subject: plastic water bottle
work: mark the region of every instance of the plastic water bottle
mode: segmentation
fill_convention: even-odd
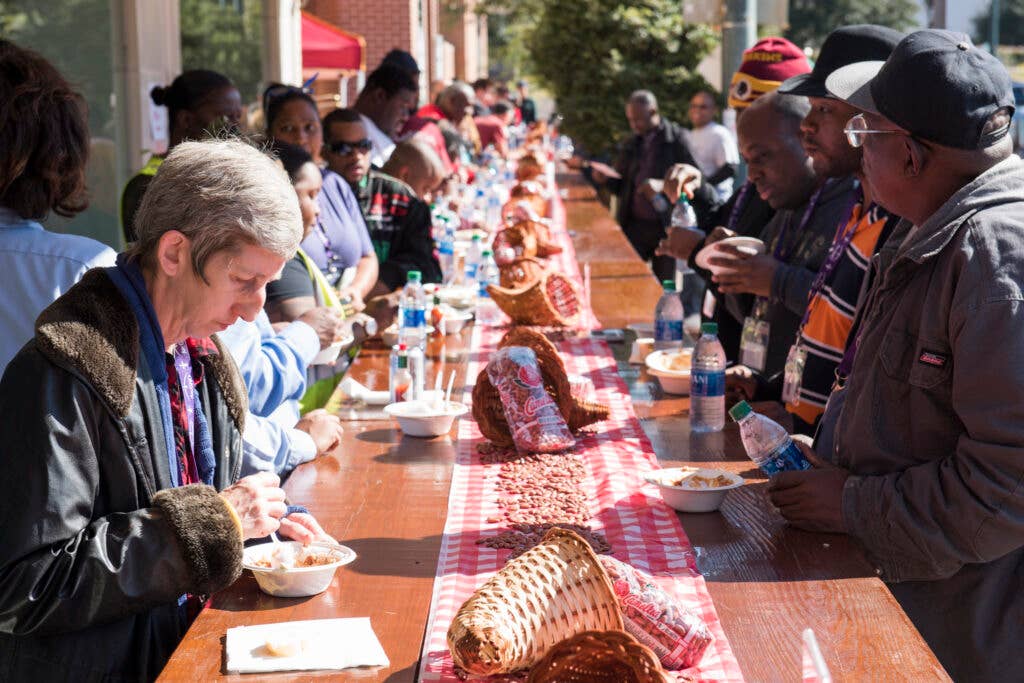
[[[400,306],[399,341],[409,348],[417,347],[422,349],[425,345],[426,339],[426,303],[425,294],[421,282],[421,271],[409,271],[407,275],[407,282],[400,299]]]
[[[490,249],[482,251],[481,261],[477,270],[478,299],[477,304],[476,319],[482,324],[493,324],[497,318],[497,306],[490,296],[487,287],[492,284],[499,284],[499,272]]]
[[[668,350],[681,348],[683,340],[683,308],[681,300],[676,292],[674,282],[666,279],[663,283],[663,293],[656,306],[655,313],[654,350]]]
[[[425,355],[424,350],[417,346],[412,346],[408,351],[408,369],[411,376],[411,383],[410,394],[411,400],[418,400],[423,398],[425,385]]]
[[[784,428],[772,420],[753,411],[752,407],[745,401],[740,401],[730,411],[731,417],[739,424],[741,439],[748,456],[769,478],[782,471],[811,469],[811,465]]]
[[[465,277],[467,283],[475,281],[478,267],[482,259],[483,249],[483,245],[479,234],[474,234],[465,256]]]
[[[684,193],[679,198],[673,209],[670,220],[671,229],[678,228],[694,231],[704,236],[705,232],[699,228],[695,211]],[[692,272],[686,260],[676,259],[676,282],[678,291],[683,293],[683,280],[686,275]]]
[[[485,218],[485,223],[488,229],[493,231],[500,228],[502,204],[501,198],[496,190],[490,193],[487,200]]]
[[[693,354],[691,370],[690,415],[691,429],[696,432],[710,432],[723,430],[725,420],[725,375],[726,357],[722,346],[717,337],[718,323],[708,322],[701,325],[702,334],[697,343]]]
[[[454,256],[455,236],[455,231],[453,223],[449,220],[443,220],[443,227],[438,244],[439,261],[442,271],[444,284],[449,284],[456,279],[454,271],[455,255]]]

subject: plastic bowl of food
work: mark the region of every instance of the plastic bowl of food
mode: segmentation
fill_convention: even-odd
[[[647,473],[643,479],[657,486],[665,503],[678,511],[697,513],[718,510],[728,491],[744,485],[743,477],[725,470],[708,468],[682,467],[684,468],[666,468]]]
[[[664,392],[669,394],[686,395],[690,394],[691,378],[690,366],[692,359],[692,349],[680,349],[676,350],[661,350],[648,354],[644,360],[650,374],[658,378]]]
[[[461,403],[451,401],[445,402],[441,400],[440,405],[432,399],[393,403],[385,406],[384,412],[395,418],[404,434],[415,437],[435,437],[449,432],[456,418],[468,412],[468,407]]]
[[[316,541],[307,546],[292,541],[275,543],[265,543],[244,548],[242,566],[252,572],[261,590],[271,595],[279,597],[303,597],[315,595],[324,591],[332,582],[336,569],[353,561],[356,557],[355,552],[348,547]]]
[[[451,335],[458,334],[473,318],[473,314],[469,311],[449,309],[443,313],[441,319],[435,324],[435,328],[440,330],[446,335]]]
[[[435,293],[439,298],[442,303],[457,309],[469,309],[476,305],[479,287],[470,285],[447,285],[438,288]]]
[[[346,335],[320,351],[311,362],[311,365],[319,365],[332,363],[336,361],[343,349],[350,347],[354,341],[353,335]]]

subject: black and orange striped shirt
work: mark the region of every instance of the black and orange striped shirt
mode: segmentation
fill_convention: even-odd
[[[863,202],[854,206],[849,220],[836,235],[835,239],[841,239],[850,229],[854,230],[853,236],[821,290],[809,303],[810,314],[800,336],[799,344],[807,353],[798,404],[787,404],[787,410],[812,426],[823,412],[835,378],[835,371],[842,358],[848,336],[854,320],[862,285],[872,257],[899,219],[872,202],[864,212]]]

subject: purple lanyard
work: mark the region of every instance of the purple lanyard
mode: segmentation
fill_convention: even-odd
[[[813,214],[822,192],[832,181],[828,180],[817,189],[812,196],[797,228],[793,236],[788,236],[792,225],[792,213],[788,218],[776,239],[773,254],[776,260],[785,262],[790,257],[810,219]]]
[[[174,364],[182,394],[187,421],[190,452],[195,453],[194,441],[195,409],[196,394],[195,389],[195,382],[192,370],[192,360],[185,341],[175,345],[173,357]]]
[[[731,232],[735,232],[735,228],[740,216],[744,209],[749,198],[749,194],[753,184],[748,179],[741,187],[738,191],[737,197],[729,216],[727,227]]]
[[[318,216],[314,227],[314,231],[320,239],[325,252],[327,267],[327,273],[329,276],[337,274],[341,269],[337,263],[342,260],[333,252],[331,241],[321,223],[319,216]]]
[[[856,233],[860,222],[867,214],[866,209],[858,218],[856,222],[852,220],[857,206],[863,202],[863,193],[859,186],[853,190],[849,205],[844,214],[844,218],[839,224],[827,258],[818,273],[809,292],[808,301],[797,336],[798,342],[804,326],[808,321],[815,300],[824,288],[826,281],[837,266]]]

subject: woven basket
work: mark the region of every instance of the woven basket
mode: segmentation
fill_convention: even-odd
[[[532,229],[522,227],[521,223],[506,228],[496,233],[493,240],[492,249],[496,261],[500,266],[512,260],[522,258],[532,258],[538,255],[536,235]]]
[[[574,532],[553,527],[538,545],[509,562],[462,605],[449,627],[447,641],[455,664],[470,673],[482,675],[507,674],[531,666],[554,645],[578,633],[591,630],[623,629],[623,623],[611,583],[589,544]]]
[[[552,647],[530,670],[526,683],[669,683],[669,679],[655,654],[624,631],[587,631],[573,636]]]
[[[538,221],[520,221],[513,226],[529,231],[532,231],[537,245],[537,255],[542,258],[546,258],[553,255],[561,253],[563,250],[561,246],[551,240],[549,227],[545,223]]]
[[[560,273],[549,271],[535,281],[517,289],[508,289],[493,285],[488,285],[488,292],[494,301],[516,324],[546,326],[574,327],[579,322],[582,306],[575,284],[568,278]]]
[[[523,156],[518,162],[515,173],[517,180],[522,181],[534,179],[544,174],[544,166],[538,157],[531,153]]]
[[[543,264],[535,258],[519,258],[509,263],[501,264],[499,268],[501,286],[510,289],[514,289],[525,286],[542,276],[546,270]]]
[[[608,419],[610,412],[608,407],[596,403],[578,400],[573,395],[564,364],[554,344],[542,333],[523,327],[513,327],[498,344],[498,348],[509,346],[523,346],[531,348],[535,353],[546,390],[555,402],[570,429],[575,432],[594,423]],[[512,447],[514,444],[499,393],[490,381],[485,369],[479,373],[472,394],[472,413],[484,437],[501,447]]]

